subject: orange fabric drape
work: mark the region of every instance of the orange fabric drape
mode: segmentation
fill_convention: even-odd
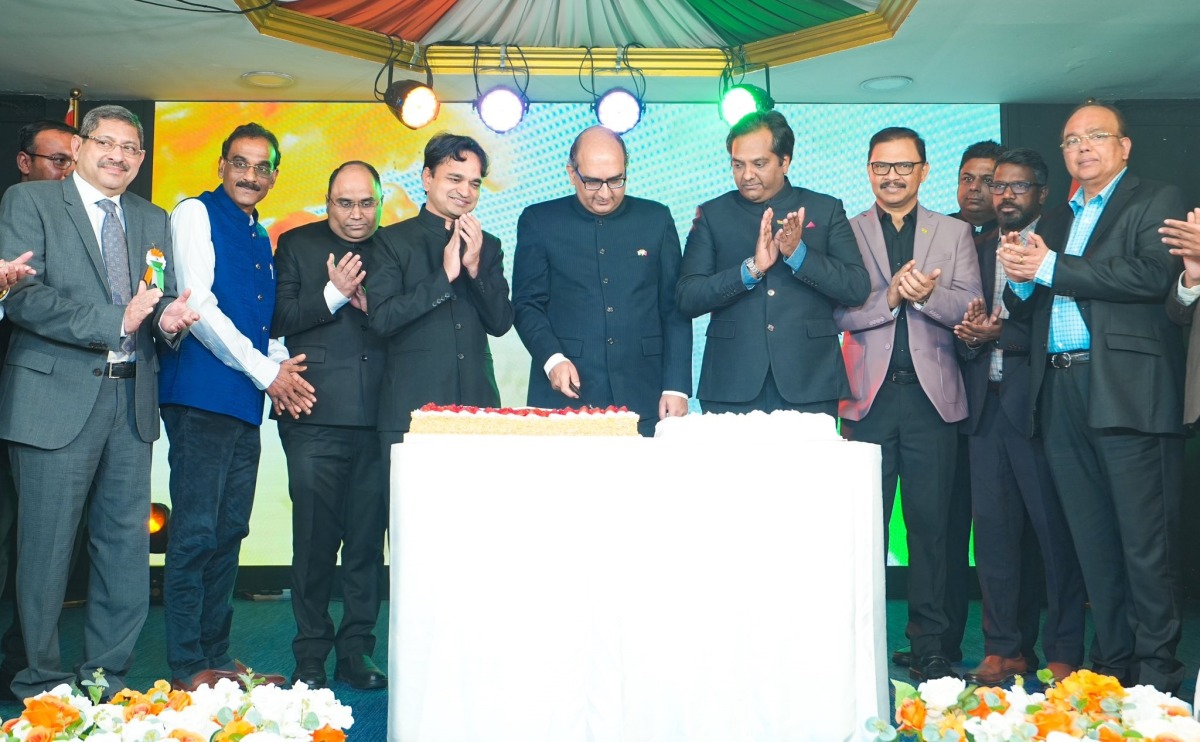
[[[456,4],[457,0],[299,0],[287,5],[287,9],[362,29],[399,37],[408,41],[419,41],[448,10]]]

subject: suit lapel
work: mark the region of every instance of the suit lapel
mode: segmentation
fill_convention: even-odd
[[[913,256],[916,269],[924,273],[928,273],[926,265],[932,245],[936,227],[929,211],[918,205],[917,210],[917,217],[915,225],[914,244]]]
[[[127,250],[130,275],[130,283],[133,293],[137,294],[137,283],[142,277],[145,264],[144,251],[149,248],[149,244],[144,242],[143,231],[143,221],[141,217],[141,205],[127,194],[123,194],[122,203],[125,219]]]
[[[874,206],[873,206],[857,218],[858,225],[867,246],[880,271],[885,278],[890,280],[892,273],[880,222]]]
[[[977,253],[981,276],[981,282],[985,301],[989,314],[994,310],[996,271],[996,254],[999,243],[999,237],[995,240],[990,240],[978,249]]]
[[[1137,176],[1127,171],[1113,192],[1089,238],[1083,254],[1084,258],[1090,258],[1090,247],[1104,236],[1105,232],[1109,229],[1121,214],[1133,191],[1139,183]]]
[[[111,290],[107,278],[107,272],[99,245],[85,206],[72,178],[68,177],[63,182],[64,198],[68,215],[76,228],[98,277],[102,284],[106,293],[111,295]]]

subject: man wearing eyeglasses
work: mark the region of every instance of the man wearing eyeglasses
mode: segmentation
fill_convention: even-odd
[[[530,206],[520,216],[514,267],[514,298],[517,330],[531,357],[527,404],[543,407],[622,405],[639,414],[639,433],[651,437],[658,419],[685,415],[691,390],[691,324],[676,308],[674,294],[680,259],[679,237],[669,210],[659,203],[626,195],[628,155],[623,139],[609,130],[596,125],[579,134],[572,145],[566,170],[576,194]]]
[[[1178,692],[1185,670],[1175,655],[1181,632],[1177,578],[1183,454],[1182,416],[1183,345],[1181,335],[1164,310],[1163,300],[1174,287],[1183,267],[1158,232],[1164,221],[1185,216],[1184,196],[1177,187],[1142,179],[1125,168],[1133,144],[1118,109],[1091,101],[1077,108],[1066,122],[1061,146],[1067,170],[1080,186],[1066,206],[1045,214],[1037,232],[1023,242],[1015,232],[1006,235],[999,252],[1009,282],[1004,299],[1013,317],[1031,320],[1030,399],[1023,428],[1031,434],[1040,423],[1048,461],[1077,549],[1095,625],[1092,659],[1094,669],[1128,683],[1148,684],[1169,692]]]
[[[72,139],[78,133],[74,127],[60,121],[43,120],[22,126],[18,134],[19,149],[16,157],[17,167],[21,174],[21,182],[44,180],[63,180],[73,172],[75,162],[72,155]]]
[[[160,436],[155,343],[177,345],[197,316],[187,304],[188,291],[175,300],[174,266],[167,264],[156,287],[141,284],[141,258],[153,243],[168,251],[172,242],[166,212],[125,190],[137,175],[145,154],[142,128],[136,116],[120,106],[100,106],[88,112],[71,147],[77,170],[67,180],[24,183],[8,190],[0,204],[0,257],[6,263],[31,250],[28,262],[35,273],[11,289],[2,306],[15,326],[0,384],[0,437],[7,440],[19,495],[17,593],[29,666],[18,673],[11,686],[14,694],[25,699],[61,684],[90,680],[97,669],[105,672],[107,697],[122,688],[148,608],[148,533],[146,525],[152,442]],[[76,670],[62,668],[57,634],[72,546],[86,508],[91,562],[83,657]]]
[[[844,331],[842,350],[852,392],[840,403],[843,436],[881,445],[885,528],[890,521],[898,478],[903,487],[902,506],[908,534],[909,567],[907,636],[911,644],[910,675],[920,680],[956,675],[942,643],[949,627],[944,605],[946,578],[946,539],[958,443],[957,424],[968,416],[965,394],[951,328],[961,320],[971,300],[982,295],[978,262],[969,227],[962,221],[929,211],[919,204],[918,192],[929,171],[923,139],[912,129],[890,126],[871,138],[867,170],[877,202],[850,222],[871,280],[871,294],[861,306],[835,309],[838,327]]]
[[[392,445],[401,441],[409,428],[413,411],[428,403],[494,407],[500,405],[488,336],[501,337],[512,327],[513,315],[500,240],[484,230],[474,213],[489,166],[488,154],[474,138],[443,132],[430,139],[425,148],[422,181],[427,201],[416,216],[379,231],[379,251],[367,281],[369,327],[387,340],[387,356],[379,402],[377,426],[386,461]]]
[[[245,669],[229,653],[232,601],[241,542],[248,533],[260,452],[260,431],[265,391],[275,409],[296,417],[310,412],[315,401],[312,386],[301,378],[303,355],[288,359],[287,349],[270,335],[277,283],[271,245],[256,208],[276,183],[280,156],[276,136],[256,123],[238,126],[223,143],[217,170],[220,186],[180,203],[172,214],[173,257],[182,286],[191,291],[192,304],[201,318],[178,349],[160,352],[160,397],[169,450],[172,525],[164,572],[164,599],[168,661],[174,686],[189,690],[223,676],[233,678]],[[269,681],[283,684],[283,676],[266,676]]]
[[[297,630],[291,646],[297,663],[291,682],[304,681],[310,688],[327,685],[326,660],[332,648],[337,652],[336,676],[358,689],[386,688],[386,676],[371,659],[375,646],[374,630],[380,606],[379,582],[387,507],[387,471],[376,429],[379,389],[385,361],[386,343],[368,327],[368,301],[362,284],[380,246],[375,241],[384,198],[378,173],[368,162],[352,161],[340,165],[330,176],[326,200],[327,220],[291,229],[280,236],[275,258],[279,278],[271,334],[284,339],[291,352],[306,356],[306,376],[320,400],[309,414],[294,420],[289,414],[275,414],[287,462],[292,511],[292,604]],[[343,616],[336,634],[328,609],[340,547],[342,559]]]
[[[1081,666],[1083,655],[1085,593],[1072,538],[1049,471],[1040,437],[1030,438],[1024,426],[1029,400],[1029,322],[1010,318],[1002,300],[1008,277],[997,257],[998,234],[977,247],[985,296],[973,302],[954,334],[966,345],[963,366],[970,417],[963,423],[971,464],[971,496],[975,525],[975,554],[983,607],[984,660],[965,675],[970,682],[995,687],[1038,667],[1034,649],[1041,621],[1040,571],[1044,576],[1047,610],[1041,640],[1048,667],[1059,681]],[[1001,230],[1006,234],[1016,232],[1024,242],[1036,231],[1048,191],[1048,169],[1040,154],[1028,149],[1014,149],[1000,155],[988,184]]]
[[[790,410],[836,415],[838,400],[850,390],[839,348],[833,313],[835,306],[856,306],[866,299],[870,284],[840,199],[792,185],[787,176],[793,161],[795,135],[781,112],[750,113],[731,128],[725,141],[736,189],[699,206],[689,233],[676,294],[681,311],[691,318],[710,313],[698,392],[699,401],[706,412],[736,412]]]

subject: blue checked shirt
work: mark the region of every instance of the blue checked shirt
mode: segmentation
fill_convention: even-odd
[[[1086,350],[1090,350],[1090,333],[1074,299],[1055,294],[1052,302],[1048,346],[1048,353],[1055,353]],[[1109,200],[1125,173],[1124,168],[1100,193],[1085,202],[1083,187],[1079,188],[1069,202],[1074,216],[1064,253],[1071,256],[1081,256],[1087,243]],[[1052,251],[1045,257],[1032,282],[1009,282],[1015,294],[1024,301],[1033,294],[1035,283],[1052,288],[1057,254]]]

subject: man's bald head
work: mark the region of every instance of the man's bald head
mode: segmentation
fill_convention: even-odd
[[[628,156],[624,141],[618,134],[602,126],[593,126],[580,133],[572,144],[567,170],[581,204],[588,211],[599,216],[611,213],[619,207],[624,197],[624,193]]]

